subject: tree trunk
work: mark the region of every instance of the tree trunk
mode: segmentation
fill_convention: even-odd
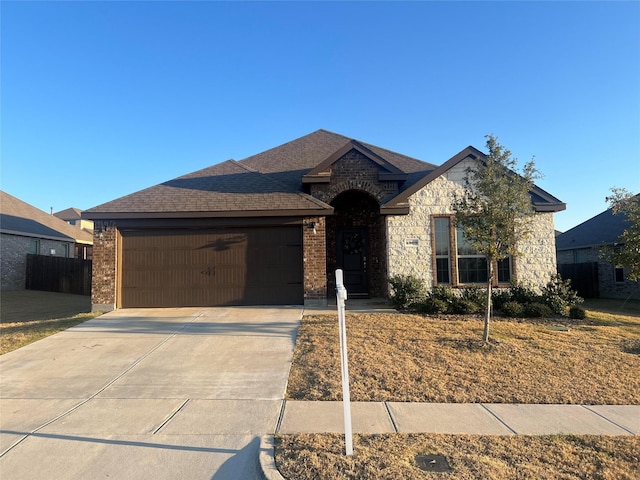
[[[488,270],[487,291],[486,312],[484,325],[483,338],[483,342],[487,343],[489,339],[489,328],[491,315],[492,299],[492,288],[493,270],[492,261],[488,261]]]

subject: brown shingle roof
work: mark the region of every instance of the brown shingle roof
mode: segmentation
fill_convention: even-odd
[[[61,219],[65,221],[77,220],[81,220],[81,210],[74,208],[68,208],[58,212],[53,213],[54,216]]]
[[[332,208],[309,195],[295,191],[264,174],[253,170],[233,160],[224,162],[177,178],[166,182],[120,198],[89,210],[84,214],[88,218],[107,218],[95,213],[125,213],[130,214],[137,213],[145,215],[152,214],[175,216],[219,215],[232,212],[238,216],[293,214],[297,211],[304,212],[331,212]]]
[[[39,238],[46,238],[69,242],[92,243],[93,239],[92,235],[70,225],[64,221],[37,208],[3,191],[0,191],[0,232]]]
[[[239,161],[229,160],[123,197],[90,209],[83,213],[83,218],[96,219],[137,218],[168,218],[218,216],[295,216],[332,214],[333,208],[304,192],[302,177],[329,159],[337,152],[351,144],[364,146],[380,158],[380,165],[386,165],[389,172],[399,171],[407,175],[399,194],[387,203],[392,207],[405,199],[425,182],[425,178],[436,173],[437,166],[414,158],[321,129],[292,141]]]

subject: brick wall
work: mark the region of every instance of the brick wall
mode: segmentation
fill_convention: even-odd
[[[349,227],[361,227],[366,229],[368,234],[368,279],[370,296],[383,296],[386,292],[386,234],[384,218],[379,214],[379,205],[384,198],[398,191],[398,181],[379,181],[380,166],[356,150],[351,150],[331,166],[331,181],[327,184],[312,184],[309,192],[317,198],[336,207],[335,215],[327,217],[326,236],[326,284],[330,293],[335,287],[334,271],[337,267],[336,248],[337,229]]]
[[[94,235],[92,271],[92,311],[110,311],[116,308],[117,276],[117,250],[119,233],[115,227],[105,222],[96,221],[94,228]]]
[[[358,151],[352,150],[346,154],[332,165],[331,172],[331,182],[327,184],[315,184],[311,186],[311,194],[317,198],[327,203],[331,203],[338,195],[346,191],[353,190],[366,191],[380,203],[382,199],[391,194],[397,192],[398,186],[398,181],[388,181],[382,182],[378,180],[379,166]]]
[[[557,252],[557,260],[558,264],[573,264],[575,257],[574,252],[578,250],[580,261],[586,263],[593,262],[597,262],[598,266],[598,279],[599,297],[604,298],[633,299],[640,300],[640,282],[631,282],[625,278],[625,282],[616,282],[614,265],[606,261],[600,256],[601,247],[592,247],[573,250],[564,250]]]
[[[47,239],[40,239],[18,235],[6,234],[2,234],[0,242],[1,276],[0,290],[21,290],[25,289],[26,279],[26,256],[30,251],[31,242],[36,239],[39,243],[38,255],[52,255],[51,251],[55,251],[54,256],[60,256],[73,257],[74,253],[74,243]]]
[[[303,246],[304,280],[304,297],[305,305],[321,304],[326,301],[327,295],[326,268],[326,228],[325,217],[309,217],[304,219],[303,224]]]

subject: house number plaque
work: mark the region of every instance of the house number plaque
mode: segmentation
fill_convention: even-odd
[[[211,277],[211,276],[215,276],[215,271],[216,271],[215,267],[208,266],[205,270],[199,272],[203,275]]]

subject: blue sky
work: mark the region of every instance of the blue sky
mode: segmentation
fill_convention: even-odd
[[[545,176],[537,184],[568,204],[566,211],[556,215],[556,229],[567,230],[607,208],[605,198],[613,186],[640,192],[640,2],[39,2],[2,1],[1,6],[1,189],[45,211],[74,207],[85,209],[233,157],[238,160],[322,128],[440,165],[469,144],[484,150],[485,134],[494,134],[523,163],[535,156],[536,166]]]

